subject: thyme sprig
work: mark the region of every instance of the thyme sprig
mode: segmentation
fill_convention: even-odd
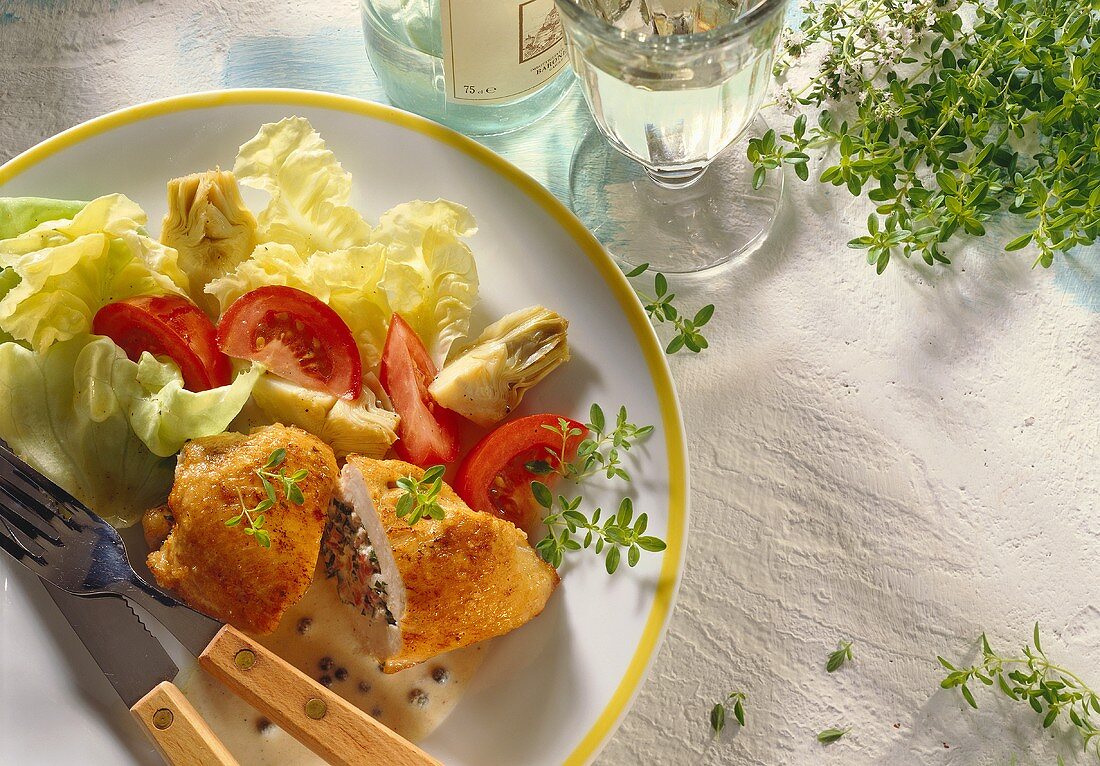
[[[1007,252],[1032,246],[1036,265],[1051,266],[1056,254],[1094,243],[1100,233],[1100,122],[1095,118],[1100,106],[1100,2],[1072,0],[971,0],[959,3],[942,0],[806,0],[800,29],[785,36],[776,73],[785,80],[805,60],[812,75],[802,88],[782,83],[777,102],[788,109],[798,105],[817,115],[812,127],[801,113],[789,133],[768,132],[749,141],[748,158],[755,165],[754,185],[762,185],[768,172],[790,164],[800,179],[808,179],[811,154],[833,157],[817,178],[857,196],[865,192],[876,207],[867,220],[867,232],[849,241],[881,274],[893,257],[917,255],[930,265],[951,263],[945,248],[963,235],[984,236],[989,219],[1005,210],[1023,231],[1002,245]]]
[[[739,691],[729,692],[725,699],[715,704],[710,713],[710,726],[715,736],[719,736],[725,727],[728,710],[731,706],[734,717],[740,727],[745,727],[745,719],[744,704],[747,699],[747,695]]]
[[[676,295],[670,292],[667,277],[659,272],[654,272],[653,291],[651,295],[635,287],[635,291],[641,300],[648,316],[654,325],[671,324],[674,334],[664,350],[670,355],[686,349],[696,354],[708,347],[708,341],[700,330],[712,318],[715,308],[713,304],[704,305],[691,318],[682,314],[673,302]],[[634,279],[649,271],[649,264],[644,263],[624,273],[628,279]]]
[[[237,488],[241,509],[241,513],[225,521],[226,527],[232,527],[241,524],[242,520],[247,520],[247,526],[241,528],[245,534],[254,538],[261,547],[270,548],[270,536],[268,531],[263,528],[266,521],[265,511],[269,510],[273,504],[270,500],[266,498],[252,508],[248,507],[244,500],[241,490]],[[257,514],[254,518],[253,514]]]
[[[833,673],[848,661],[853,660],[852,645],[852,641],[840,640],[838,645],[838,649],[832,652],[827,659],[826,668],[826,672]]]
[[[617,512],[608,515],[601,524],[602,509],[597,507],[589,517],[579,510],[582,499],[579,495],[569,500],[560,495],[556,498],[545,484],[536,480],[530,485],[536,501],[546,512],[543,521],[548,530],[547,535],[534,546],[542,558],[556,568],[561,566],[566,552],[592,548],[598,556],[606,550],[604,559],[606,572],[611,575],[617,570],[625,550],[628,566],[633,567],[639,562],[642,551],[657,552],[665,550],[667,544],[658,537],[644,535],[648,525],[648,514],[642,513],[634,518],[632,500],[627,497],[621,499]]]
[[[591,548],[597,555],[604,554],[605,568],[610,575],[617,570],[624,554],[630,568],[639,563],[642,551],[657,552],[665,550],[667,544],[658,537],[644,535],[649,520],[645,513],[633,517],[633,501],[627,497],[620,499],[618,510],[605,516],[599,507],[587,515],[580,509],[582,497],[554,496],[545,481],[533,480],[530,486],[535,501],[543,510],[547,533],[535,546],[541,557],[555,567],[560,567],[567,553]],[[623,458],[629,450],[655,430],[651,425],[639,426],[631,421],[625,407],[620,407],[611,425],[599,404],[590,406],[589,421],[582,430],[561,417],[556,425],[542,426],[556,435],[555,446],[547,448],[545,456],[528,462],[525,467],[533,475],[543,477],[558,476],[577,484],[597,475],[609,480],[632,481]],[[582,435],[583,439],[576,449],[576,456],[570,456],[571,446]]]
[[[441,491],[446,467],[442,465],[437,465],[427,469],[419,480],[409,476],[399,478],[396,483],[403,492],[396,505],[395,514],[400,518],[404,518],[410,527],[426,516],[436,520],[445,519],[445,510],[436,502]]]
[[[266,514],[278,501],[277,485],[281,487],[283,495],[287,501],[296,505],[304,505],[304,496],[298,484],[308,476],[308,470],[303,468],[288,475],[284,466],[288,452],[283,447],[273,451],[262,466],[252,471],[260,480],[265,497],[253,507],[248,507],[240,487],[236,489],[242,511],[224,522],[227,527],[233,527],[248,522],[242,529],[245,534],[254,538],[261,547],[269,548],[271,543],[269,532],[264,528],[266,521]]]
[[[976,709],[978,705],[971,688],[975,681],[990,687],[995,686],[1006,696],[1015,701],[1026,701],[1041,718],[1043,728],[1050,728],[1064,713],[1082,737],[1084,751],[1092,750],[1100,761],[1100,693],[1090,688],[1080,676],[1050,661],[1042,647],[1039,624],[1035,623],[1031,644],[1023,646],[1021,655],[1003,656],[993,650],[985,634],[980,635],[982,662],[968,667],[958,667],[938,655],[937,660],[948,672],[939,685],[944,689],[958,688],[968,705]]]
[[[560,437],[560,447],[548,448],[544,459],[527,462],[526,466],[529,471],[537,475],[557,474],[576,483],[601,472],[608,479],[619,478],[629,482],[631,478],[623,463],[623,455],[631,449],[635,443],[648,437],[654,430],[652,425],[639,426],[629,421],[625,406],[619,409],[612,427],[608,429],[606,417],[600,405],[594,404],[590,407],[589,422],[585,424],[588,434],[577,448],[576,457],[569,460],[569,446],[575,438],[584,434],[582,430],[570,425],[569,421],[559,418],[557,426],[544,424],[543,428],[550,431]]]

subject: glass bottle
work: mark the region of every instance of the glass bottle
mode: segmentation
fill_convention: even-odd
[[[564,33],[554,0],[360,0],[368,58],[388,95],[395,105],[442,123],[467,134],[482,135],[507,132],[525,126],[547,113],[562,97],[574,79],[568,74]]]

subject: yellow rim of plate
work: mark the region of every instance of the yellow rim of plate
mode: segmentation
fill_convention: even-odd
[[[385,105],[330,93],[282,89],[244,89],[191,94],[163,99],[119,110],[85,122],[40,143],[0,166],[0,185],[6,184],[28,169],[67,148],[120,126],[177,112],[226,106],[263,104],[304,106],[353,113],[408,128],[460,151],[487,166],[519,188],[572,237],[597,268],[615,296],[628,319],[641,348],[657,392],[666,441],[670,491],[667,542],[654,601],[636,649],[624,675],[605,708],[562,766],[578,766],[589,762],[596,755],[625,714],[649,668],[665,630],[677,593],[687,525],[688,478],[685,439],[680,410],[664,351],[629,282],[597,240],[567,208],[544,187],[514,165],[472,139],[433,122]]]

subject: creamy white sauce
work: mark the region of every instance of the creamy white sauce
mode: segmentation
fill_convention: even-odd
[[[338,600],[334,579],[328,579],[320,568],[313,583],[301,601],[285,613],[278,629],[270,635],[256,637],[262,644],[315,679],[329,682],[331,689],[398,733],[414,742],[426,737],[446,718],[458,701],[483,658],[485,645],[477,645],[446,654],[396,674],[383,674],[375,660],[361,650],[352,630],[352,621],[364,618]],[[322,766],[324,762],[200,669],[181,683],[185,694],[242,766]]]

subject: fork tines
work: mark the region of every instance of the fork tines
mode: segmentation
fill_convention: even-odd
[[[90,513],[78,499],[17,456],[4,442],[0,439],[0,481],[9,484],[14,483],[22,487],[37,500],[37,503],[46,507],[52,515],[60,515],[67,520],[75,513],[86,517]],[[70,528],[80,529],[78,525]]]
[[[30,550],[33,544],[22,541],[11,529],[6,520],[0,520],[0,548],[18,561],[28,558],[43,567],[46,563],[44,558],[40,553]]]
[[[82,506],[70,495],[17,457],[6,445],[0,444],[0,520],[0,547],[18,560],[28,556],[40,565],[45,563],[42,553],[47,545],[59,547],[65,545],[61,535],[62,525],[75,532],[81,531],[81,524],[74,518],[74,510],[84,510]]]

